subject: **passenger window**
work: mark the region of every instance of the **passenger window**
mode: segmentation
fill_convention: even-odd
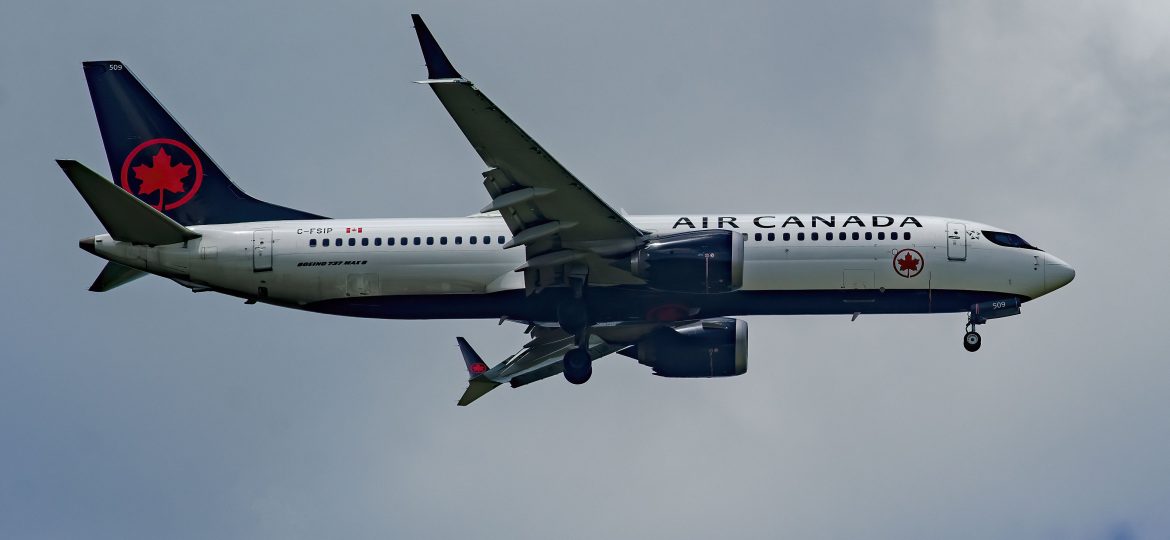
[[[859,240],[860,236],[861,235],[857,232],[853,232],[855,233],[852,233],[852,240]]]
[[[911,238],[911,233],[909,232],[907,232],[903,234],[904,240],[910,240]]]
[[[763,237],[762,233],[755,233],[755,241],[762,241]]]
[[[421,237],[414,237],[413,240],[413,244],[417,246],[420,245],[421,245]]]
[[[434,237],[427,237],[426,244],[429,245],[434,245]]]
[[[775,233],[768,233],[768,241],[775,241],[776,237]]]
[[[339,247],[343,246],[343,239],[341,238],[336,238],[335,242],[335,246]]]
[[[497,238],[497,242],[500,244],[504,244],[506,241],[505,236],[498,236]]]
[[[454,239],[454,244],[457,245],[461,245],[462,243],[462,237],[460,236],[456,236]]]
[[[446,245],[447,243],[447,237],[445,236],[441,237],[440,238],[440,244],[442,245]]]
[[[477,242],[478,237],[476,236],[470,236],[469,239],[469,244],[475,245]]]
[[[799,241],[804,241],[805,239],[805,233],[801,232],[797,235],[798,242]]]
[[[362,238],[361,241],[361,245],[364,246],[368,246],[369,244],[369,239],[367,238]]]
[[[892,232],[890,236],[891,240],[898,240],[899,238],[899,233],[897,232]]]
[[[314,239],[310,239],[309,243],[309,247],[316,247],[317,245],[317,241],[314,237]]]
[[[381,237],[376,237],[374,240],[374,245],[377,246],[381,246],[382,242],[382,241]]]
[[[490,244],[491,241],[490,236],[485,236],[487,235],[483,236],[483,244],[488,245],[486,244]]]
[[[868,240],[872,240],[873,234],[872,236],[872,232],[866,232],[865,235],[865,239]]]
[[[351,247],[356,245],[356,239],[351,237],[351,238],[348,239],[348,245],[351,246]]]
[[[783,240],[786,241],[790,241],[791,237],[791,234],[787,232],[783,233]]]
[[[394,246],[395,244],[395,238],[393,237],[388,237],[386,241],[387,246]]]
[[[832,241],[834,238],[834,233],[830,232],[825,234],[825,240],[828,241]]]
[[[847,239],[846,236],[847,236],[846,233],[842,232],[840,233],[838,233],[838,240],[842,240],[843,241]]]
[[[813,241],[817,241],[819,238],[819,233],[815,232],[813,232],[812,234],[811,232],[810,240]]]
[[[878,240],[885,240],[885,233],[883,232],[879,232],[877,236]]]

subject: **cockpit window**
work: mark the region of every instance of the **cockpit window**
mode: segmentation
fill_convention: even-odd
[[[992,231],[982,231],[983,236],[988,240],[995,244],[1003,246],[1041,251],[1041,249],[1031,245],[1019,236],[1011,233]]]

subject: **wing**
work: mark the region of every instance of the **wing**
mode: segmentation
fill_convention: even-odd
[[[524,271],[529,294],[544,287],[566,285],[569,265],[583,265],[588,268],[590,284],[599,285],[636,284],[643,281],[609,264],[605,259],[630,252],[646,232],[634,226],[575,177],[471,83],[457,72],[419,16],[411,15],[428,69],[428,80],[418,82],[429,85],[490,170],[484,173],[484,185],[493,200],[481,212],[499,211],[514,236],[505,248],[525,246],[527,262],[516,271]]]
[[[456,338],[469,373],[469,386],[457,404],[464,407],[503,383],[507,383],[516,388],[563,372],[562,360],[565,354],[575,346],[573,337],[558,328],[552,327],[533,327],[530,333],[532,338],[522,349],[490,369],[463,337]],[[589,343],[590,356],[595,360],[628,347],[609,343],[596,336],[591,336]]]

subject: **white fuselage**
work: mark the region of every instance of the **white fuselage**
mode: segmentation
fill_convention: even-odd
[[[358,219],[262,222],[190,227],[203,236],[187,243],[155,247],[137,246],[102,235],[96,237],[96,254],[119,263],[177,280],[197,290],[202,288],[293,307],[333,300],[406,296],[479,295],[524,290],[523,274],[513,271],[525,262],[524,249],[503,249],[503,245],[511,235],[503,220],[491,214],[464,218],[438,219]],[[710,228],[732,229],[745,234],[743,291],[969,291],[1031,300],[1065,284],[1072,276],[1065,263],[1043,251],[998,245],[984,238],[982,232],[1003,230],[969,221],[933,217],[861,214],[757,214],[741,215],[629,216],[630,223],[650,232],[667,233]],[[843,306],[830,311],[849,313],[851,308]]]

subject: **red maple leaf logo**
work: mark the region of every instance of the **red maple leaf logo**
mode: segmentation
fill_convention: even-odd
[[[907,252],[904,258],[897,260],[899,271],[906,272],[916,272],[920,261],[916,259],[908,252]]]
[[[184,164],[172,165],[170,155],[165,152],[165,148],[160,148],[158,153],[154,155],[151,166],[139,165],[133,167],[135,176],[141,181],[138,191],[139,196],[159,191],[160,197],[157,207],[161,212],[164,205],[166,192],[181,193],[186,191],[181,180],[188,176],[191,166]]]
[[[471,364],[470,369],[474,374],[480,374],[486,372],[488,369],[487,365],[481,362]]]

